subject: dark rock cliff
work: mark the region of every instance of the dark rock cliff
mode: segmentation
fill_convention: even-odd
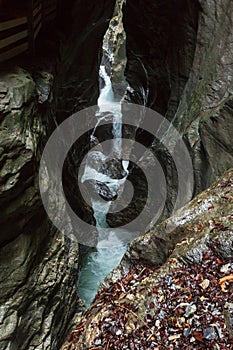
[[[178,105],[186,82],[189,76],[192,65],[195,48],[199,6],[197,1],[180,0],[176,2],[171,0],[153,2],[149,0],[145,1],[137,0],[128,0],[123,8],[123,20],[127,38],[126,44],[127,58],[126,78],[131,88],[133,88],[133,94],[130,89],[127,92],[130,98],[137,103],[143,103],[163,114],[167,112],[169,104],[173,105],[172,114],[176,111]]]
[[[91,0],[86,1],[80,0],[70,1],[73,4],[67,12],[67,26],[62,40],[61,51],[61,62],[59,66],[59,73],[57,79],[57,88],[56,93],[57,101],[56,120],[59,123],[73,114],[89,106],[96,106],[99,93],[99,68],[102,56],[102,52],[103,38],[113,14],[115,4],[115,0],[102,0],[96,3]],[[90,148],[89,140],[89,136],[88,132],[82,139],[78,140],[76,144],[71,148],[65,165],[64,176],[64,187],[66,195],[73,209],[78,215],[86,221],[94,224],[94,220],[92,214],[92,209],[88,207],[83,199],[77,184],[78,180],[77,169],[81,161]],[[67,8],[67,4],[63,5]]]
[[[99,69],[102,53],[102,40],[113,14],[115,4],[115,0],[102,0],[97,3],[90,0],[85,1],[81,0],[75,0],[70,8],[68,19],[72,22],[68,27],[67,34],[64,38],[64,43],[61,49],[62,61],[59,69],[58,84],[58,112],[57,117],[61,120],[75,112],[89,106],[96,105],[99,92]],[[67,7],[67,3],[63,6]]]
[[[6,64],[0,78],[0,207],[1,211],[0,258],[1,271],[0,276],[0,348],[15,350],[41,349],[53,350],[58,349],[75,315],[82,305],[77,295],[77,283],[79,252],[78,243],[65,237],[52,226],[48,219],[41,202],[38,183],[38,173],[41,154],[45,143],[56,124],[63,120],[72,113],[82,108],[96,103],[98,95],[98,74],[102,40],[114,8],[114,1],[103,1],[96,3],[92,1],[63,1],[63,15],[60,27],[62,31],[58,38],[61,42],[60,57],[56,56],[56,65],[51,62],[50,47],[43,53],[43,43],[39,45],[40,51],[34,63],[30,62],[26,65],[34,69],[10,68],[13,66]],[[36,68],[44,65],[45,56],[48,57],[46,62],[49,69]],[[42,40],[47,41],[46,33]],[[55,46],[50,38],[50,45]],[[19,62],[24,62],[22,56]],[[16,58],[14,64],[18,63]]]
[[[193,162],[194,185],[193,196],[208,187],[213,181],[233,164],[233,148],[231,140],[231,134],[233,129],[232,106],[232,65],[231,61],[232,51],[232,1],[215,2],[181,0],[176,2],[171,0],[153,2],[151,1],[129,0],[123,4],[123,21],[126,34],[126,48],[127,62],[125,74],[128,86],[124,97],[125,101],[145,105],[162,114],[168,121],[174,125],[184,140]],[[144,132],[132,130],[128,132],[145,146],[151,145],[151,149],[163,168],[169,190],[163,214],[161,219],[166,217],[172,213],[177,193],[177,170],[168,149],[149,134]],[[135,187],[143,188],[142,178],[135,178]],[[135,210],[139,213],[141,209],[141,204],[139,199]],[[109,217],[109,223],[115,225]],[[118,220],[125,220],[119,216]]]
[[[123,16],[122,9],[124,1],[122,0],[117,0],[116,3],[114,12],[113,17],[109,24],[109,27],[105,35],[103,44],[104,52],[104,58],[107,62],[107,67],[110,66],[109,72],[111,78],[114,95],[117,100],[121,100],[125,93],[127,85],[125,78],[126,57],[126,35],[123,24]]]
[[[194,168],[195,182],[195,193],[199,192],[210,185],[223,171],[227,169],[233,164],[231,134],[233,129],[232,106],[232,36],[232,1],[194,1],[184,0],[174,1],[170,0],[151,2],[153,1],[128,0],[123,8],[124,15],[123,19],[127,38],[126,45],[127,59],[126,78],[129,84],[125,98],[136,103],[145,104],[163,114],[168,120],[172,121],[186,141],[192,155]],[[165,165],[166,161],[158,144],[154,142],[153,150]],[[168,181],[172,181],[174,169],[169,169],[167,175]]]
[[[20,68],[15,68],[1,75],[0,92],[0,128],[1,134],[0,143],[1,157],[0,182],[1,232],[0,263],[1,267],[0,278],[0,349],[56,349],[67,331],[68,326],[79,306],[75,284],[78,266],[78,244],[62,236],[49,222],[42,206],[38,185],[38,170],[41,151],[49,131],[53,124],[54,109],[53,92],[53,76],[49,70],[40,70],[32,74]]]

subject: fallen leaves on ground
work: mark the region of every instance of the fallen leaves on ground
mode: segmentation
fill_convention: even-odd
[[[157,272],[157,268],[145,267],[141,271],[134,268],[120,280],[98,294],[92,306],[84,316],[87,321],[97,309],[100,304],[106,307],[105,317],[93,322],[92,327],[96,335],[93,341],[92,347],[86,347],[82,349],[95,350],[104,349],[108,350],[115,349],[143,350],[156,349],[162,350],[173,349],[219,350],[232,349],[233,343],[230,327],[233,321],[232,315],[233,307],[233,290],[229,283],[233,281],[233,264],[215,255],[211,249],[204,255],[201,264],[175,265],[179,262],[175,259],[171,259],[170,265],[174,265],[171,274],[160,277],[154,285],[150,284]],[[81,348],[75,346],[79,341],[85,327],[85,322],[78,325],[69,338],[70,346],[69,350]],[[146,310],[142,315],[137,299],[139,290],[147,305]],[[223,292],[222,288],[228,284],[228,288]],[[227,268],[228,276],[224,272]],[[230,318],[227,323],[226,317]],[[149,280],[149,285],[145,284]]]

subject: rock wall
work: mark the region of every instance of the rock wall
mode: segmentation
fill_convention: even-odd
[[[128,0],[123,8],[124,19],[124,25],[127,37],[126,46],[127,57],[126,78],[129,84],[125,99],[140,104],[145,104],[166,116],[168,120],[173,122],[179,131],[184,137],[193,159],[195,182],[195,194],[206,188],[220,175],[232,165],[233,153],[231,138],[231,130],[233,130],[232,105],[232,40],[232,1],[192,1],[180,0],[175,2],[168,0],[161,2]],[[168,183],[174,178],[174,170],[170,166],[169,161],[163,156],[164,152],[155,141],[152,148],[167,170]]]
[[[54,108],[53,93],[53,76],[49,70],[39,70],[32,73],[20,68],[15,68],[1,74],[0,93],[0,206],[1,210],[0,259],[1,270],[0,275],[0,348],[12,350],[45,349],[57,349],[80,305],[77,297],[76,284],[78,265],[78,245],[74,242],[64,238],[49,222],[41,202],[38,185],[38,170],[40,157],[43,145],[53,125]]]
[[[193,154],[193,161],[195,173],[196,193],[202,189],[208,187],[213,181],[233,164],[233,148],[231,137],[233,128],[232,107],[232,96],[233,65],[231,59],[233,51],[232,40],[232,35],[233,5],[232,1],[201,1],[201,10],[199,14],[199,19],[197,41],[192,69],[178,108],[175,117],[175,124],[179,130],[184,132]]]
[[[232,215],[233,173],[232,168],[222,176],[212,187],[200,194],[191,202],[147,234],[136,239],[132,242],[121,263],[103,282],[93,303],[70,335],[61,350],[78,350],[94,348],[109,349],[113,348],[126,349],[156,349],[183,348],[191,350],[195,348],[218,349],[230,348],[233,342],[231,297],[232,293],[233,251],[233,219]]]
[[[113,14],[115,4],[114,0],[107,1],[103,0],[96,2],[89,0],[76,0],[75,2],[71,1],[64,3],[64,7],[68,13],[67,17],[66,28],[67,34],[63,39],[63,44],[61,50],[61,54],[62,60],[59,68],[58,87],[58,109],[57,117],[61,120],[70,115],[86,107],[96,105],[99,94],[99,66],[101,61],[102,51],[102,42],[103,38]]]
[[[74,113],[87,107],[97,105],[97,101],[99,94],[99,68],[102,56],[102,52],[103,38],[113,14],[115,4],[114,0],[107,1],[103,0],[97,2],[80,0],[74,2],[64,3],[64,9],[67,13],[66,28],[61,47],[61,62],[58,69],[57,86],[56,94],[57,100],[57,108],[56,119],[59,123]],[[73,209],[78,216],[89,223],[94,223],[94,221],[91,208],[87,206],[81,195],[77,185],[78,179],[77,169],[81,161],[90,148],[89,135],[87,132],[72,148],[68,155],[64,170],[64,187],[66,195]],[[96,119],[95,115],[92,116]]]
[[[115,97],[117,100],[121,100],[125,93],[127,85],[124,74],[126,65],[126,35],[123,24],[123,17],[122,8],[124,1],[122,0],[118,0],[116,3],[114,12],[113,17],[109,23],[109,27],[105,35],[103,43],[104,62],[107,63],[107,67],[109,72]]]
[[[58,349],[75,316],[82,306],[77,294],[77,286],[79,247],[76,242],[65,237],[51,225],[41,203],[38,184],[38,172],[40,159],[44,144],[57,124],[74,112],[87,106],[96,104],[99,90],[98,85],[98,73],[101,54],[102,41],[114,8],[114,0],[96,4],[91,1],[71,1],[60,3],[63,8],[60,26],[61,31],[59,40],[45,33],[38,46],[41,52],[47,54],[41,61],[39,56],[32,66],[29,62],[27,70],[20,68],[11,68],[7,64],[0,78],[0,204],[1,212],[0,257],[1,275],[0,290],[0,349],[5,350],[26,350],[30,349],[45,350],[54,350]],[[72,194],[76,194],[75,201],[82,208],[79,193],[74,192],[72,188],[77,188],[73,173],[65,170]],[[77,145],[72,155],[75,160],[80,159],[82,143]],[[59,58],[57,55],[57,41],[62,40]],[[49,69],[35,68],[44,66],[44,60]],[[49,37],[49,47],[44,49]],[[53,66],[54,55],[56,62]]]
[[[197,1],[192,1],[180,0],[176,2],[168,0],[162,2],[158,2],[135,0],[128,0],[123,8],[123,16],[124,25],[127,37],[126,48],[128,61],[126,71],[126,77],[130,87],[127,94],[130,99],[139,104],[143,103],[161,113],[166,113],[169,99],[171,100],[174,107],[173,112],[177,108],[184,86],[189,76],[190,71],[192,67],[193,55],[195,50],[195,46],[198,16],[198,5]]]

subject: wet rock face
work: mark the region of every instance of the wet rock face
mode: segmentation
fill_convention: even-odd
[[[0,326],[0,345],[1,349],[22,349],[26,350],[32,347],[35,349],[57,349],[63,340],[74,316],[80,306],[77,301],[76,281],[77,277],[78,261],[78,246],[64,238],[64,236],[49,227],[49,225],[40,218],[40,225],[35,226],[33,233],[29,234],[23,233],[10,243],[1,248],[0,262],[1,266],[1,285],[0,308],[1,319]]]
[[[113,17],[109,24],[109,27],[105,35],[103,43],[103,63],[105,63],[107,67],[107,70],[111,78],[111,80],[115,98],[120,101],[124,95],[127,85],[124,74],[126,65],[126,34],[123,25],[123,17],[122,8],[124,1],[122,0],[117,0],[116,3],[114,12]]]
[[[132,252],[139,252],[136,259],[132,259],[133,263],[143,263],[147,265],[155,265],[154,258],[156,255],[156,249],[152,248],[150,253],[148,253],[148,245],[153,247],[159,238],[164,239],[169,245],[170,249],[175,247],[175,252],[182,256],[189,251],[190,259],[194,264],[200,262],[199,258],[203,255],[198,253],[198,249],[202,250],[201,243],[208,242],[208,235],[218,234],[218,232],[227,231],[232,224],[232,217],[231,213],[232,209],[233,179],[233,171],[230,170],[222,177],[209,189],[200,194],[187,205],[179,210],[172,216],[164,221],[147,234],[133,241],[129,249],[129,257],[136,255]],[[227,258],[230,243],[222,241],[222,244],[219,243],[216,249]],[[198,244],[200,248],[193,249]],[[172,256],[175,255],[173,251]],[[153,241],[155,237],[155,242]]]
[[[221,174],[227,169],[232,166],[233,156],[233,151],[230,130],[233,130],[232,106],[232,88],[233,70],[230,57],[232,57],[232,15],[233,5],[231,1],[200,1],[202,9],[199,14],[199,20],[196,49],[193,63],[193,67],[178,109],[176,115],[175,124],[179,130],[185,130],[186,137],[193,153],[193,160],[195,173],[196,191],[208,186]]]
[[[96,2],[89,0],[86,1],[78,0],[74,2],[70,1],[69,12],[67,15],[68,23],[73,24],[69,26],[61,54],[61,64],[59,69],[58,98],[58,119],[61,121],[75,112],[89,106],[96,105],[99,92],[99,67],[102,54],[101,52],[102,40],[107,29],[114,10],[115,1],[111,0],[107,2],[103,0]],[[63,3],[67,12],[67,3]]]
[[[187,1],[180,0],[176,2],[168,0],[166,1],[133,1],[129,0],[123,6],[123,21],[126,34],[126,46],[127,62],[125,74],[129,85],[124,96],[124,101],[145,105],[157,111],[166,117],[169,121],[173,120],[181,99],[192,68],[195,50],[198,25],[198,18],[200,6],[197,1]],[[129,130],[132,138],[152,149],[153,153],[161,165],[167,182],[167,197],[164,211],[160,219],[168,217],[171,213],[175,204],[175,199],[177,195],[177,170],[175,166],[171,155],[164,146],[156,138],[155,140],[145,132],[141,133],[138,130],[135,135]],[[141,178],[134,178],[138,188],[144,188],[143,183]],[[140,201],[135,208],[141,207]],[[205,189],[204,185],[201,189]],[[147,196],[145,192],[143,196]]]
[[[42,119],[36,117],[39,112],[40,106],[38,102],[38,96],[36,83],[32,78],[29,73],[21,69],[18,69],[8,74],[1,76],[0,93],[1,133],[0,147],[1,151],[0,188],[0,195],[1,217],[0,221],[2,230],[0,239],[2,244],[15,238],[19,233],[24,232],[25,228],[37,220],[32,213],[32,211],[41,213],[41,207],[36,179],[35,171],[38,167],[37,148],[40,144],[40,139],[46,131],[46,127]],[[48,73],[48,79],[43,81],[47,86],[51,87],[50,77]]]
[[[181,0],[174,2],[170,0],[155,2],[149,0],[145,1],[137,0],[138,1],[128,0],[123,8],[123,18],[127,39],[126,50],[128,59],[126,73],[126,77],[130,87],[127,93],[128,98],[136,103],[145,104],[149,107],[153,108],[162,113],[166,112],[169,100],[174,105],[173,112],[177,107],[185,84],[188,78],[191,69],[195,47],[197,25],[198,5],[197,1],[189,1]]]
[[[131,244],[121,263],[103,282],[93,303],[70,335],[62,350],[80,350],[88,348],[120,348],[133,349],[174,348],[227,349],[232,347],[232,303],[231,303],[233,275],[233,219],[232,215],[233,181],[233,169],[226,173],[210,188],[199,195],[191,202],[147,234],[135,239]],[[161,248],[164,256],[161,262]]]
[[[219,176],[231,166],[233,159],[233,152],[231,138],[231,130],[233,130],[232,105],[232,79],[233,75],[231,62],[232,52],[232,1],[186,1],[180,0],[175,2],[168,0],[160,2],[128,0],[123,8],[124,19],[124,25],[127,37],[126,49],[128,61],[126,71],[126,78],[129,84],[125,99],[140,104],[145,104],[163,114],[169,121],[173,121],[179,132],[183,135],[191,154],[193,161],[195,181],[195,194],[208,187]],[[169,159],[155,140],[152,148],[161,163],[165,165],[167,181],[172,186],[175,170],[169,163]],[[172,203],[168,203],[167,214],[171,211]],[[171,193],[175,192],[172,188]]]
[[[57,349],[79,305],[76,292],[76,279],[78,267],[78,248],[77,244],[65,238],[51,226],[43,209],[38,186],[38,171],[41,152],[49,130],[53,128],[52,112],[53,108],[52,92],[53,88],[53,76],[48,70],[34,72],[34,78],[29,72],[19,68],[1,74],[0,81],[0,206],[1,213],[0,222],[1,227],[0,240],[0,349]]]
[[[81,0],[63,2],[65,14],[66,13],[65,27],[63,30],[66,34],[62,43],[61,56],[61,62],[58,69],[59,73],[57,79],[57,103],[56,120],[60,123],[74,113],[87,107],[97,105],[97,101],[99,94],[99,70],[102,54],[102,44],[103,38],[113,14],[115,4],[114,0],[107,1],[103,0],[96,2],[89,0],[85,1]],[[66,160],[63,173],[64,189],[70,205],[80,218],[89,223],[94,224],[93,211],[84,201],[77,185],[78,179],[76,169],[90,149],[90,135],[87,134],[73,146]],[[107,130],[112,135],[111,131]]]

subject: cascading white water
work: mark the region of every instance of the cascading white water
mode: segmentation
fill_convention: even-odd
[[[98,100],[98,104],[100,111],[100,112],[104,112],[109,111],[109,105],[111,104],[111,111],[113,114],[113,125],[114,147],[114,151],[119,154],[121,149],[122,124],[122,116],[120,108],[120,104],[113,105],[110,103],[115,102],[115,100],[111,80],[106,71],[105,66],[101,65],[100,68],[100,76],[104,81],[105,85],[103,89],[102,89]]]
[[[100,66],[99,75],[104,81],[105,86],[101,89],[101,91],[100,95],[98,99],[98,105],[101,113],[102,112],[108,111],[106,108],[106,106],[110,103],[115,101],[111,80],[107,73],[104,65],[102,65]]]
[[[115,234],[114,229],[110,230],[106,238],[104,228],[108,227],[106,220],[106,216],[109,210],[111,203],[110,201],[99,200],[95,198],[91,198],[91,202],[98,232],[98,241],[96,251],[92,252],[85,256],[82,262],[82,267],[79,278],[79,295],[85,301],[86,307],[90,305],[95,295],[100,282],[113,268],[117,266],[126,250],[126,244]],[[100,65],[100,77],[105,81],[105,86],[101,89],[98,104],[100,112],[107,112],[110,110],[113,116],[113,148],[112,152],[120,158],[122,131],[122,116],[119,104],[114,109],[111,103],[115,101],[110,78],[107,74],[104,66]],[[116,193],[119,188],[126,180],[128,173],[128,168],[129,162],[125,160],[122,161],[122,167],[125,172],[125,177],[119,180],[112,178],[100,172],[98,164],[104,164],[107,156],[98,151],[89,152],[86,164],[82,178],[82,182],[89,180],[99,181],[106,184],[112,193]],[[91,141],[95,138],[94,135],[97,127],[104,116],[98,118],[100,118],[97,122],[96,126],[91,136]],[[126,233],[127,232],[122,232],[122,238]]]

